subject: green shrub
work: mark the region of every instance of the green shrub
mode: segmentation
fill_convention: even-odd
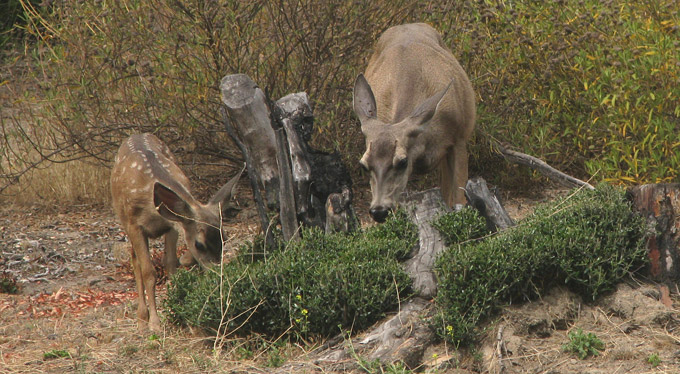
[[[649,356],[648,355],[647,361],[652,367],[656,367],[660,365],[661,364],[661,360],[658,354],[659,353],[654,353]]]
[[[255,332],[275,337],[286,331],[299,334],[327,335],[336,332],[339,325],[349,328],[362,329],[372,324],[410,295],[410,278],[401,268],[397,260],[406,256],[417,241],[416,229],[403,212],[395,215],[384,224],[350,235],[340,233],[327,235],[317,229],[303,230],[302,241],[288,244],[286,248],[269,256],[265,260],[253,262],[235,261],[225,265],[222,272],[218,267],[202,273],[191,271],[178,271],[169,288],[166,304],[172,321],[201,327],[208,330],[224,332]]]
[[[59,350],[53,349],[53,350],[43,353],[43,359],[46,360],[54,359],[59,358],[72,358],[71,354],[66,350]]]
[[[13,294],[17,294],[19,290],[17,283],[16,277],[10,273],[4,271],[0,273],[0,293]]]
[[[447,245],[451,245],[463,242],[467,240],[480,238],[488,234],[489,230],[487,228],[485,218],[481,216],[477,210],[468,206],[459,211],[450,212],[439,217],[431,223],[442,235]]]
[[[583,360],[590,356],[598,356],[600,351],[605,350],[605,345],[595,334],[591,333],[586,334],[579,328],[571,330],[568,334],[569,342],[562,347],[565,352],[573,353],[576,354],[579,359]]]
[[[552,284],[562,283],[590,300],[609,290],[625,275],[637,269],[644,259],[643,240],[645,233],[644,219],[633,214],[622,190],[607,186],[600,186],[596,191],[581,191],[561,200],[541,207],[517,226],[480,242],[471,242],[464,245],[454,245],[441,255],[436,264],[439,286],[436,301],[440,311],[434,322],[440,335],[456,343],[467,342],[475,336],[475,329],[482,320],[490,316],[501,307],[509,303],[534,297]]]

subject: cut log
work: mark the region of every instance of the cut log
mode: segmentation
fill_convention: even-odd
[[[259,188],[260,183],[258,175],[254,171],[254,161],[251,156],[250,153],[237,134],[229,119],[226,107],[222,105],[222,116],[225,129],[231,138],[240,150],[245,159],[249,180],[260,222],[262,228],[265,236],[265,247],[271,249],[274,245],[274,238],[271,230],[268,229],[270,224],[267,213],[260,187]]]
[[[278,100],[275,104],[275,120],[279,122],[284,129],[287,143],[295,194],[297,219],[309,226],[321,226],[321,221],[314,221],[310,215],[310,186],[312,179],[312,172],[308,157],[309,151],[307,143],[300,135],[302,127],[310,127],[313,120],[312,111],[306,93],[302,92],[288,95]]]
[[[328,231],[341,230],[352,230],[357,227],[352,205],[351,178],[338,153],[329,153],[313,150],[308,144],[313,128],[313,116],[306,93],[302,92],[285,96],[271,105],[260,88],[245,74],[226,75],[221,82],[222,101],[225,107],[225,127],[246,158],[253,190],[264,232],[269,232],[271,222],[266,221],[273,211],[277,213],[285,241],[297,236],[299,224],[322,228],[326,226]],[[326,208],[332,209],[333,215],[327,221]],[[261,208],[261,201],[266,201],[266,208]],[[263,188],[265,197],[258,190]]]
[[[276,155],[277,151],[276,138],[271,123],[271,115],[266,96],[262,91],[247,75],[242,74],[226,75],[222,80],[220,85],[222,100],[226,108],[227,117],[237,136],[245,147],[252,160],[252,167],[247,168],[249,173],[255,173],[257,179],[264,187],[266,200],[269,210],[275,211],[278,203],[279,193],[279,173]]]
[[[677,289],[680,278],[680,183],[672,184],[652,184],[637,186],[628,190],[628,195],[632,202],[633,208],[645,217],[650,231],[647,238],[647,254],[649,259],[648,270],[649,275],[656,281],[668,283],[672,291]]]
[[[277,120],[273,120],[272,125],[274,126],[277,144],[277,160],[279,172],[280,188],[279,200],[280,210],[280,219],[283,237],[284,241],[295,240],[299,239],[295,191],[293,183],[293,177],[290,164],[290,155],[288,149],[288,143],[285,130],[282,126],[276,126],[281,123]]]
[[[540,172],[547,177],[567,187],[581,187],[593,190],[595,188],[588,183],[566,174],[552,167],[544,161],[538,158],[519,152],[509,149],[500,144],[496,144],[498,151],[503,155],[506,160],[530,167]]]
[[[466,185],[465,192],[466,197],[471,206],[478,210],[482,216],[486,218],[487,228],[491,231],[495,231],[502,230],[515,225],[515,224],[501,204],[496,195],[489,190],[485,181],[483,178],[478,177],[468,180]]]
[[[434,271],[434,263],[440,252],[446,248],[445,244],[438,230],[429,223],[449,210],[444,202],[439,189],[436,188],[408,195],[405,206],[410,218],[417,225],[419,236],[419,244],[413,256],[404,263],[405,269],[412,279],[415,292],[420,296],[429,299],[436,295],[437,287]]]
[[[356,218],[352,204],[353,198],[351,177],[339,153],[335,152],[331,153],[310,149],[309,158],[312,169],[312,178],[313,182],[310,188],[311,198],[311,203],[310,216],[316,217],[323,222],[327,221],[326,212],[324,203],[328,203],[328,200],[332,194],[341,194],[343,203],[343,213],[349,220],[356,220]],[[351,231],[359,226],[355,223],[349,222],[348,229]],[[335,214],[342,213],[336,211]]]

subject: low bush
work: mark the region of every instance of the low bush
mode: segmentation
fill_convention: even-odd
[[[372,324],[411,294],[410,279],[399,265],[398,259],[405,257],[417,241],[416,229],[403,212],[395,215],[384,224],[349,235],[339,233],[327,235],[316,229],[303,230],[301,241],[289,243],[286,247],[260,261],[236,260],[205,272],[179,271],[172,279],[166,303],[172,322],[197,326],[218,333],[255,332],[270,336],[277,336],[283,333],[324,336],[338,331],[338,327],[360,329]]]
[[[0,293],[13,294],[17,294],[19,289],[18,288],[17,281],[15,276],[7,272],[2,271],[4,272],[0,272]]]
[[[443,236],[447,245],[459,243],[472,239],[480,238],[489,233],[486,224],[485,218],[481,216],[477,210],[471,207],[466,207],[460,211],[447,213],[437,218],[432,224]]]
[[[506,304],[534,297],[551,285],[561,283],[590,300],[609,290],[624,276],[638,267],[644,259],[643,240],[646,230],[643,219],[631,211],[629,202],[625,199],[623,191],[609,186],[602,186],[594,191],[582,191],[537,209],[533,214],[518,225],[483,241],[454,244],[437,260],[436,269],[440,288],[436,300],[439,311],[434,323],[439,334],[454,343],[469,342],[475,335],[478,323]]]
[[[594,333],[584,333],[582,329],[578,328],[568,332],[569,343],[563,345],[563,351],[575,354],[579,359],[583,360],[590,356],[598,356],[600,351],[605,350],[605,345]]]

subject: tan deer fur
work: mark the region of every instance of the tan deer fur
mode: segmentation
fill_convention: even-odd
[[[361,129],[366,139],[366,150],[360,162],[370,173],[370,182],[372,194],[370,213],[376,221],[382,222],[398,202],[412,173],[425,173],[435,169],[439,170],[441,192],[448,207],[465,203],[464,187],[468,177],[468,163],[467,142],[473,132],[476,112],[475,95],[469,79],[459,63],[447,49],[439,33],[429,25],[421,23],[393,26],[382,34],[369,61],[365,74],[357,77],[354,88],[354,110],[361,122]]]
[[[131,136],[120,146],[111,175],[112,205],[132,245],[131,258],[138,295],[138,325],[141,331],[148,325],[154,331],[160,330],[160,321],[156,310],[155,295],[156,275],[149,251],[148,239],[165,235],[164,267],[168,274],[175,273],[178,264],[176,251],[178,236],[177,226],[181,226],[184,231],[188,252],[182,258],[182,264],[191,264],[194,260],[202,265],[220,260],[222,252],[221,217],[220,208],[224,209],[231,197],[242,171],[223,186],[210,200],[208,204],[202,204],[194,199],[190,193],[189,180],[177,165],[168,147],[152,134],[137,134]]]

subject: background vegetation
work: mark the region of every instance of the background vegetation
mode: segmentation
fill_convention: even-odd
[[[0,78],[1,112],[0,170],[2,194],[20,202],[22,194],[61,201],[106,201],[107,168],[121,139],[132,132],[147,131],[158,133],[180,156],[195,181],[211,184],[241,158],[221,129],[218,82],[225,74],[247,73],[274,99],[293,91],[306,91],[312,100],[317,121],[316,146],[341,150],[352,169],[363,150],[363,140],[350,108],[353,77],[363,69],[377,36],[392,24],[425,20],[439,30],[472,79],[478,96],[478,127],[472,150],[471,171],[507,188],[527,180],[530,174],[509,166],[493,153],[494,141],[506,142],[579,177],[621,183],[639,183],[677,180],[680,170],[677,129],[680,125],[680,5],[674,0],[627,2],[591,0],[546,2],[489,0],[467,1],[340,1],[296,0],[258,1],[216,0],[212,1],[110,0],[86,2],[58,1],[35,2],[16,0],[6,19],[21,20],[23,30],[4,51]],[[207,163],[221,164],[219,171],[200,168]]]

